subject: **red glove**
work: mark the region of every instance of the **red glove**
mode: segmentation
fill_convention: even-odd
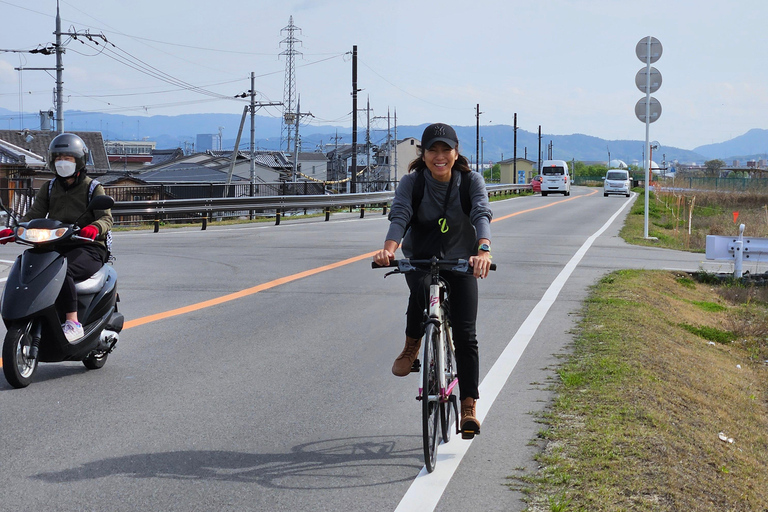
[[[97,227],[93,225],[88,225],[79,230],[78,236],[85,238],[90,238],[88,239],[94,240],[98,236],[99,232]]]
[[[0,244],[4,245],[5,244],[11,241],[13,241],[14,230],[10,229],[11,228],[7,228],[0,230]]]

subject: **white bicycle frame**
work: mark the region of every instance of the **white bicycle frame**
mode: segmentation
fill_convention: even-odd
[[[441,288],[445,285],[442,283],[430,285],[429,301],[427,313],[429,319],[433,321],[436,320],[439,326],[439,330],[436,365],[439,370],[437,373],[438,381],[439,396],[430,395],[428,400],[443,403],[449,402],[449,397],[458,383],[458,378],[454,376],[452,381],[448,384],[447,379],[451,377],[448,371],[446,358],[448,349],[449,335],[447,331],[448,325],[445,321],[443,308],[441,306]],[[423,374],[426,366],[422,364],[420,369],[419,378],[419,384],[423,383]],[[421,396],[423,391],[423,387],[419,386],[419,396]],[[425,334],[425,342],[427,338]]]

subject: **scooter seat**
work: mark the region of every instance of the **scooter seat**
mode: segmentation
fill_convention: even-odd
[[[85,280],[77,283],[75,284],[77,294],[94,294],[101,290],[108,277],[108,268],[105,264],[101,269]]]

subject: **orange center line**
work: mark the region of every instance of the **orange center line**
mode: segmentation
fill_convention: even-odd
[[[327,265],[308,270],[284,277],[230,294],[194,304],[160,313],[131,320],[125,322],[123,330],[160,320],[184,314],[224,303],[251,295],[294,281],[326,271],[338,268],[373,256],[377,251],[367,253]]]
[[[546,208],[563,203],[569,201],[578,199],[582,197],[586,197],[594,194],[598,192],[598,190],[593,190],[586,194],[572,197],[558,201],[554,202],[541,206],[524,210],[501,217],[495,218],[491,222],[495,222],[503,220],[525,213],[527,213]]]

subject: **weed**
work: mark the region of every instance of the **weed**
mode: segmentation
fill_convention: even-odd
[[[732,332],[725,331],[709,326],[704,326],[698,327],[687,324],[680,324],[680,326],[689,332],[710,341],[725,344],[732,342],[737,336]]]

